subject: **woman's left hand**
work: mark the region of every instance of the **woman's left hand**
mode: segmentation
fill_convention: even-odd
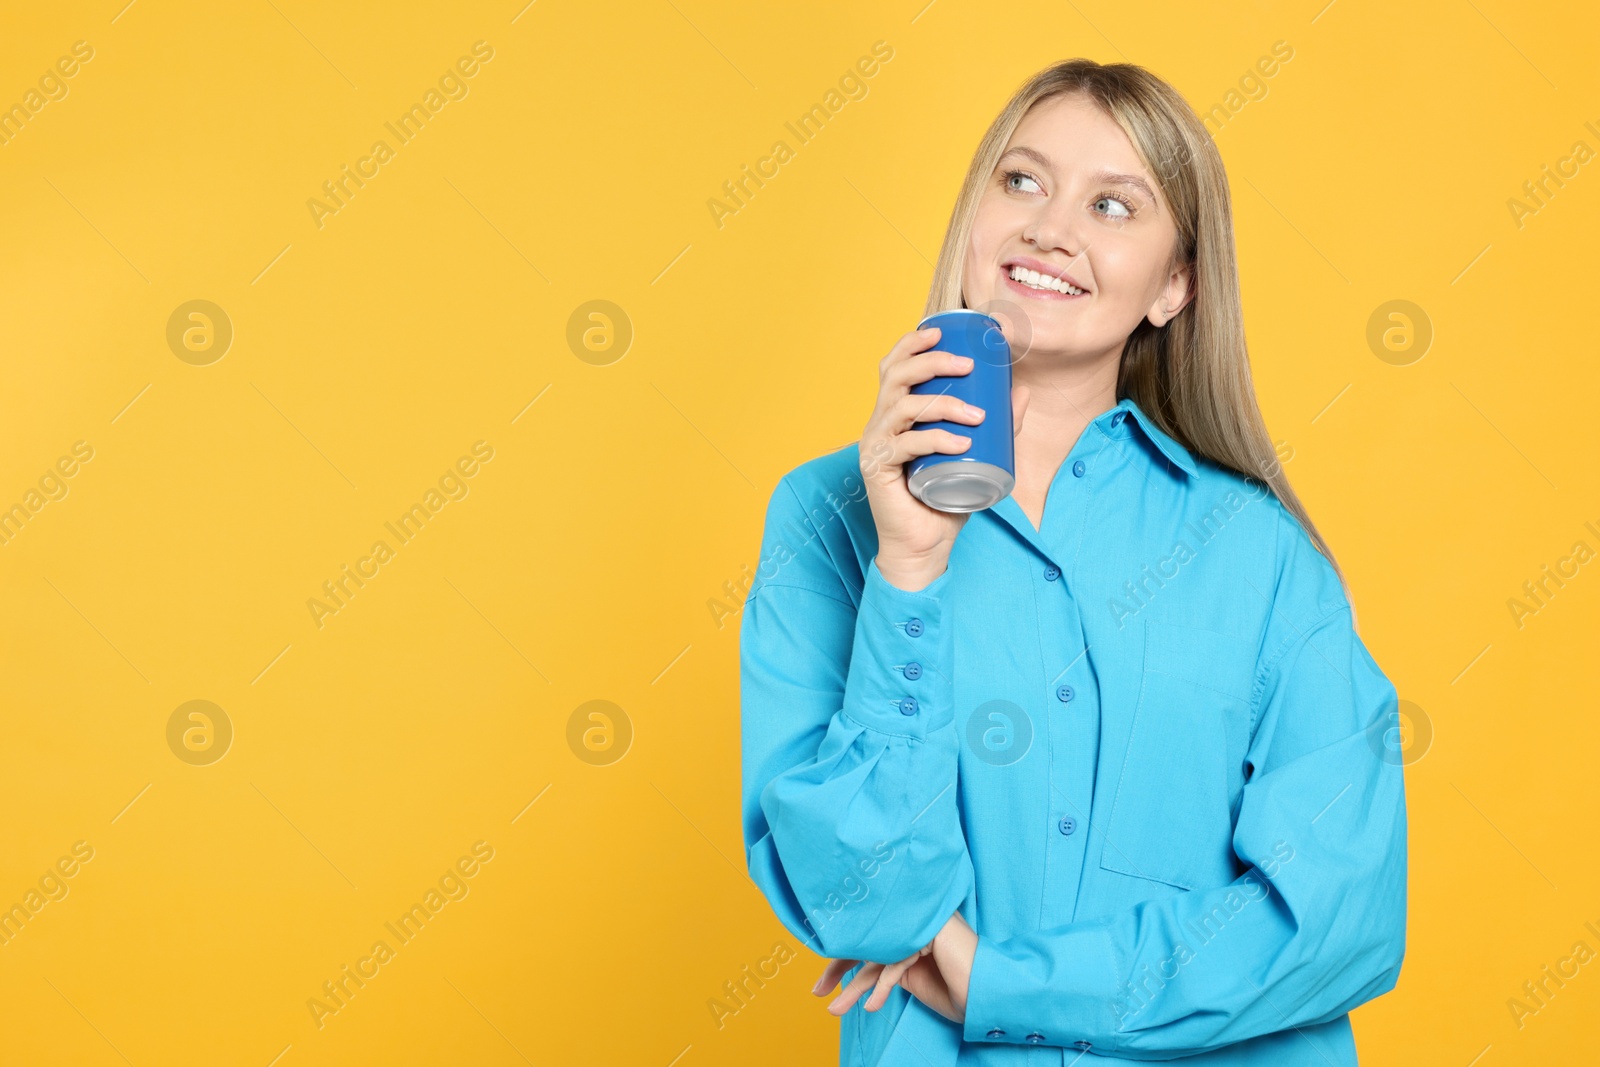
[[[963,1022],[978,937],[958,911],[945,925],[935,939],[916,954],[894,964],[886,965],[870,962],[864,965],[853,980],[829,1006],[830,1013],[842,1016],[870,987],[873,991],[864,1005],[865,1010],[876,1011],[887,999],[891,988],[898,983],[924,1004],[953,1022]],[[815,995],[824,996],[858,960],[835,960],[830,962],[814,988]]]

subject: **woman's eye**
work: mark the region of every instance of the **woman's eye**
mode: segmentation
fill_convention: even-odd
[[[1115,205],[1116,210],[1108,212],[1108,217],[1121,219],[1132,217],[1132,212],[1124,201],[1116,197],[1106,196],[1096,201],[1097,206],[1102,204]]]
[[[1012,191],[1033,191],[1019,186],[1017,182],[1025,182],[1032,183],[1037,190],[1037,182],[1030,175],[1020,171],[1006,171],[1003,176],[1006,187]]]

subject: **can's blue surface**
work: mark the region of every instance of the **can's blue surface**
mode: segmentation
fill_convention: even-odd
[[[961,454],[935,453],[913,459],[906,467],[910,492],[930,507],[949,512],[971,512],[989,507],[1008,496],[1014,486],[1014,439],[1011,402],[1012,377],[1010,348],[998,320],[983,312],[964,309],[937,313],[922,320],[917,328],[938,327],[942,335],[933,349],[971,357],[975,363],[967,375],[937,376],[910,388],[910,393],[922,395],[949,393],[985,410],[985,419],[977,425],[940,420],[914,423],[913,429],[937,428],[973,438],[971,446]]]

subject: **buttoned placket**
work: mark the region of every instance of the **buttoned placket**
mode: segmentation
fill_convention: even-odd
[[[993,509],[1021,537],[1033,554],[1032,571],[1042,659],[1041,705],[1048,710],[1040,731],[1046,738],[1049,823],[1038,831],[1044,834],[1044,889],[1040,920],[1044,927],[1072,922],[1085,861],[1100,734],[1099,687],[1085,643],[1080,601],[1074,591],[1071,570],[1076,565],[1086,524],[1094,519],[1097,462],[1110,441],[1097,425],[1088,425],[1054,475],[1037,532],[1014,499],[1008,497]],[[1106,417],[1118,426],[1126,413],[1120,410]]]
[[[1071,581],[1088,521],[1093,521],[1100,481],[1095,473],[1098,462],[1120,443],[1093,422],[1086,427],[1053,478],[1038,531],[1010,496],[989,510],[1009,526],[1030,551],[1043,671],[1039,682],[1047,714],[1042,731],[1046,739],[1049,823],[1038,831],[1044,834],[1044,883],[1040,928],[1070,923],[1076,916],[1078,892],[1086,860],[1101,728],[1099,684],[1085,642],[1080,603]],[[1060,1043],[1061,1064],[1069,1064],[1089,1048],[1086,1042],[1034,1029],[1021,1035],[1025,1047]],[[1120,409],[1104,417],[1108,427],[1120,427],[1128,412]],[[996,1028],[985,1035],[997,1043],[1017,1039]]]

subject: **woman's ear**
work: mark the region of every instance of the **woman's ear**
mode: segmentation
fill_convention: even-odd
[[[1146,316],[1155,327],[1163,326],[1178,314],[1193,298],[1193,265],[1185,262],[1173,270]]]

